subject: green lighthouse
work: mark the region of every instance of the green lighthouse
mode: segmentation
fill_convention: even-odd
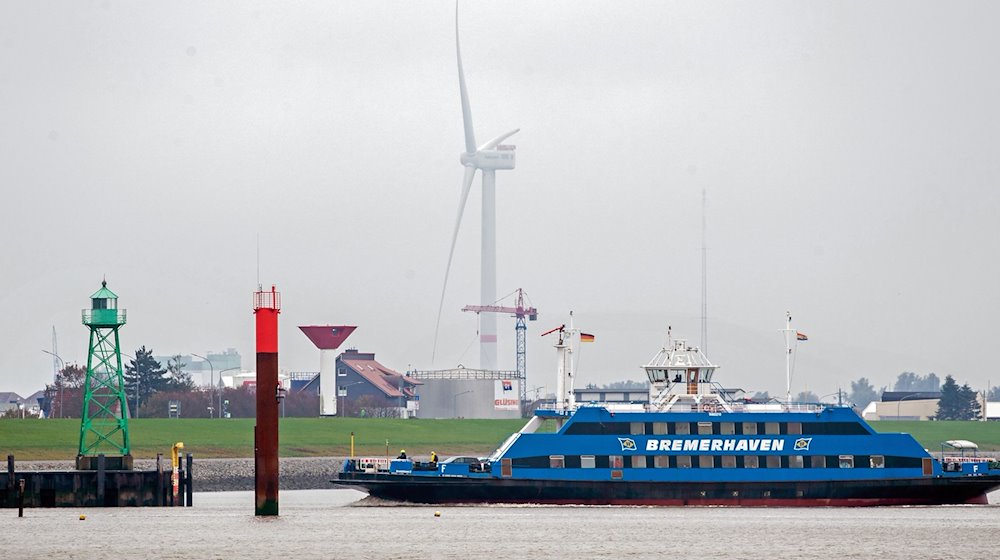
[[[126,323],[126,311],[118,308],[117,295],[107,288],[106,281],[102,281],[102,287],[91,296],[92,308],[82,310],[82,323],[90,328],[89,349],[82,410],[77,468],[83,470],[97,469],[97,455],[105,455],[107,469],[131,469],[132,461],[128,425],[127,403],[124,388],[122,362],[119,341],[119,328]]]

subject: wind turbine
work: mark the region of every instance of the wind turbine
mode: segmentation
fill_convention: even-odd
[[[465,168],[457,217],[454,228],[443,285],[432,354],[433,362],[444,299],[451,265],[466,202],[477,170],[482,170],[481,305],[493,305],[496,300],[496,200],[495,171],[514,169],[515,163],[514,147],[501,145],[503,141],[520,130],[516,129],[496,137],[477,148],[476,144],[470,105],[461,59],[458,24],[458,7],[456,2],[456,51],[465,140],[465,150],[460,157],[460,162]],[[497,331],[495,314],[481,312],[479,316],[480,326],[480,369],[497,370]]]

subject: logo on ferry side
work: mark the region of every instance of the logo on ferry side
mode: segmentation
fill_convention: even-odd
[[[631,438],[618,438],[621,445],[621,451],[636,451],[637,447],[635,441]]]
[[[794,450],[799,451],[808,451],[812,438],[800,438],[795,441],[794,446]]]

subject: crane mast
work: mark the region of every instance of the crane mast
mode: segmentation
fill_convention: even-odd
[[[537,320],[537,308],[525,306],[525,292],[519,288],[516,292],[517,296],[514,307],[495,305],[468,305],[462,308],[463,312],[512,314],[515,318],[516,350],[516,370],[520,380],[519,387],[519,398],[522,405],[522,415],[526,400],[526,330],[525,317],[530,321]]]

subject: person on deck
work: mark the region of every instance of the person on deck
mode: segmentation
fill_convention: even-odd
[[[438,457],[436,453],[433,450],[430,456],[430,462],[435,465],[438,461]]]
[[[407,456],[405,450],[401,450],[400,453],[397,458],[400,459],[407,459]]]

